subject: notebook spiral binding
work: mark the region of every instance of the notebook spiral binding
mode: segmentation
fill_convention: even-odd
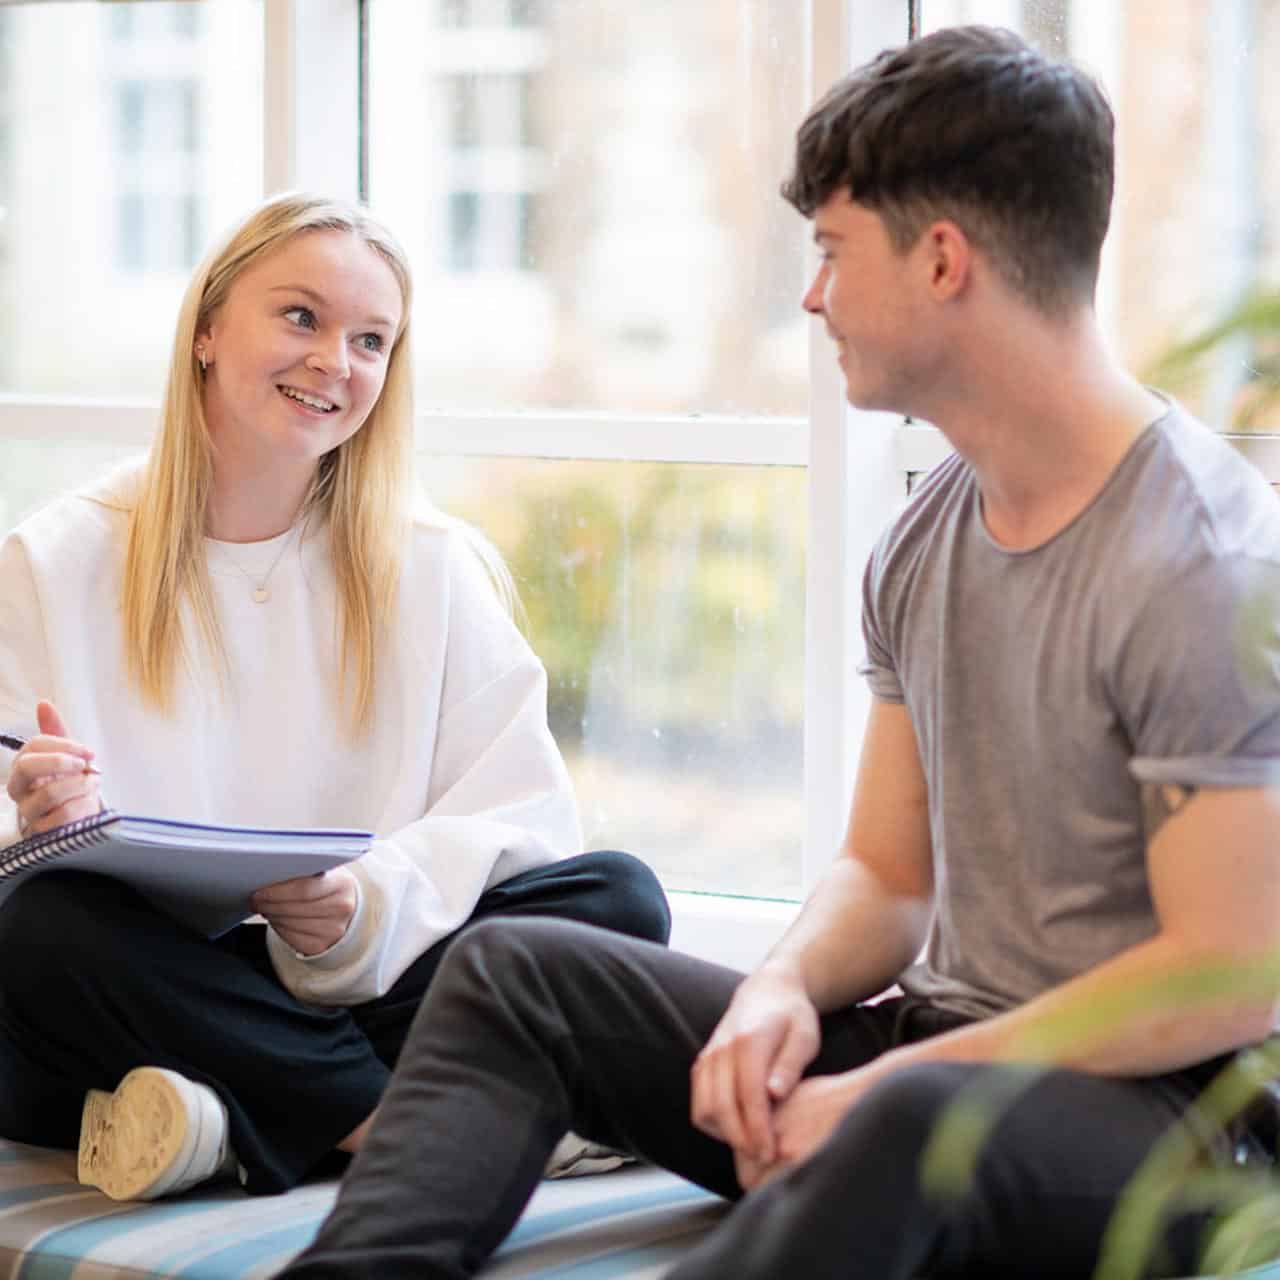
[[[107,810],[26,839],[7,852],[0,850],[0,857],[4,865],[0,867],[0,882],[31,868],[54,860],[66,853],[89,847],[93,844],[96,832],[113,813]]]

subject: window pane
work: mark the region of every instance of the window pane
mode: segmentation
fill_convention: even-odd
[[[492,535],[516,577],[528,619],[527,635],[549,670],[551,723],[575,778],[588,848],[623,848],[649,861],[668,888],[796,899],[801,891],[805,477],[803,469],[430,458],[423,463],[424,483],[435,499]]]
[[[418,278],[419,398],[427,407],[802,415],[807,411],[806,326],[799,304],[804,284],[806,225],[777,195],[804,106],[804,6],[792,0],[729,0],[713,5],[675,0],[371,0],[371,200],[407,244]]]
[[[924,30],[956,22],[981,21],[1013,26],[1049,52],[1068,55],[1094,72],[1108,91],[1117,119],[1117,191],[1099,298],[1100,313],[1130,368],[1148,380],[1173,391],[1213,426],[1280,431],[1280,170],[1263,160],[1280,150],[1280,102],[1269,81],[1280,52],[1280,2],[1269,0],[1140,0],[1103,5],[1092,0],[923,0]]]
[[[0,538],[23,519],[60,494],[89,483],[106,472],[113,466],[139,454],[137,447],[76,441],[0,438]]]
[[[211,235],[259,198],[262,172],[262,0],[148,0],[136,3],[43,3],[0,6],[0,391],[159,397],[167,364],[174,321],[185,280]]]

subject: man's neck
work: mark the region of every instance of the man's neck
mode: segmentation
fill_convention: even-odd
[[[974,469],[982,496],[984,521],[994,540],[1013,549],[1033,548],[1055,535],[1092,502],[1144,428],[1162,412],[1162,403],[1117,365],[1106,350],[1090,311],[1058,326],[1011,327],[1007,333],[981,335],[967,361],[963,386],[930,418]]]

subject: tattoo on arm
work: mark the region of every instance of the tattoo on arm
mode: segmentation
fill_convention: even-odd
[[[1144,827],[1147,841],[1151,842],[1169,819],[1177,815],[1197,793],[1198,788],[1173,784],[1142,784],[1141,791]]]

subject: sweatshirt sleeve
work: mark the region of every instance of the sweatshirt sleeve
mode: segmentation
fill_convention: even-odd
[[[23,542],[13,533],[0,544],[0,730],[28,737],[36,733],[35,710],[38,699],[52,697],[53,689],[43,618],[31,566]],[[12,753],[0,748],[0,849],[18,841],[16,806],[6,793]]]
[[[273,930],[268,933],[269,952],[281,981],[298,997],[319,1004],[357,1004],[383,996],[418,956],[466,921],[484,890],[522,872],[580,851],[581,836],[571,781],[547,723],[545,670],[502,609],[472,552],[454,535],[449,577],[448,634],[440,712],[425,816],[379,840],[352,868],[359,880],[360,903],[344,938],[319,956],[300,957]]]

